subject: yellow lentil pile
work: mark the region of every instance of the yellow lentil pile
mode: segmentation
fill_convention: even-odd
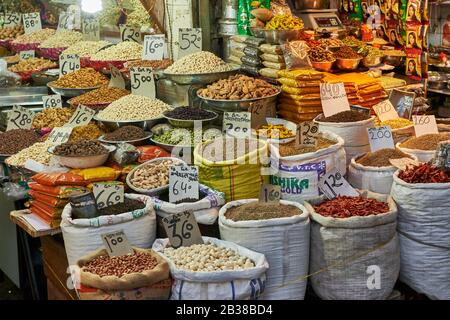
[[[379,119],[377,119],[376,124],[377,127],[386,126],[390,126],[392,130],[393,129],[398,129],[413,125],[413,122],[407,119],[403,118],[395,118],[397,119],[392,119],[380,122]]]

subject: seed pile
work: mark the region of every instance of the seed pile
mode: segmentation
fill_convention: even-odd
[[[102,50],[101,50],[94,54],[92,54],[90,59],[93,61],[124,61],[140,59],[142,58],[142,52],[143,48],[142,44],[130,41],[126,41],[124,42],[120,42],[117,44]]]
[[[48,165],[52,156],[47,150],[53,145],[49,142],[39,142],[34,144],[29,147],[22,150],[8,158],[6,161],[9,165],[22,167],[28,159],[35,160],[35,161],[43,164]]]
[[[102,74],[96,71],[92,68],[83,68],[73,72],[65,75],[60,78],[53,83],[54,87],[65,88],[89,88],[96,87],[108,84],[109,79]]]
[[[222,136],[222,132],[216,128],[212,128],[208,129],[203,132],[200,130],[195,131],[191,128],[173,128],[166,131],[161,134],[154,135],[153,140],[163,144],[183,146],[194,146],[202,141],[211,140]]]
[[[115,204],[104,208],[98,209],[97,210],[99,215],[116,215],[121,214],[126,212],[130,212],[141,209],[145,208],[145,204],[141,201],[124,197],[124,202]]]
[[[173,61],[174,60],[168,59],[163,59],[161,60],[136,60],[127,62],[126,67],[129,69],[133,67],[150,67],[153,69],[158,70],[165,69],[171,65],[172,65]]]
[[[92,140],[81,140],[74,142],[69,142],[58,145],[54,148],[53,153],[57,155],[64,156],[92,156],[104,154],[109,153],[109,150],[104,147],[100,142]]]
[[[313,62],[333,62],[336,60],[335,59],[332,52],[328,50],[321,46],[313,46],[308,52],[308,56],[312,63]]]
[[[444,171],[436,167],[430,165],[425,163],[414,166],[408,166],[405,170],[401,170],[398,175],[399,178],[408,183],[450,183],[450,176]]]
[[[145,133],[143,129],[135,126],[123,126],[114,131],[110,133],[105,134],[103,138],[107,141],[127,141],[140,139],[145,137]]]
[[[364,155],[356,160],[356,162],[364,166],[372,166],[376,167],[393,166],[389,161],[391,159],[409,158],[412,159],[411,156],[397,149],[384,148],[373,152],[369,152]]]
[[[88,92],[79,96],[72,98],[68,101],[72,106],[85,105],[90,107],[98,105],[109,104],[131,93],[127,90],[122,88],[103,86],[99,88]]]
[[[76,54],[80,56],[81,57],[88,57],[93,54],[97,52],[104,47],[110,44],[110,42],[106,41],[81,41],[69,46],[65,51],[64,49],[63,54]]]
[[[68,122],[76,109],[66,108],[45,108],[39,113],[35,116],[33,120],[32,127],[37,129],[48,128],[53,128],[62,126]]]
[[[45,28],[31,33],[21,35],[16,38],[12,43],[14,44],[41,43],[51,36],[55,34],[56,30],[52,29]]]
[[[14,129],[4,132],[0,132],[0,154],[4,154],[9,155],[14,154],[32,145],[40,140],[40,135],[36,131],[27,129]]]
[[[205,51],[201,51],[199,52],[193,53],[183,57],[174,62],[171,66],[166,69],[166,72],[170,74],[192,74],[211,73],[228,71],[232,70],[232,66],[231,66],[226,63],[221,59],[212,53]]]
[[[92,123],[91,123],[87,125],[74,127],[71,133],[70,137],[69,142],[75,142],[81,140],[92,140],[96,139],[102,135],[102,131],[96,124]]]
[[[398,118],[394,119],[386,120],[382,122],[377,121],[376,124],[378,126],[389,126],[393,129],[398,129],[413,125],[413,122],[407,119],[403,118]]]
[[[343,46],[337,51],[333,53],[334,57],[338,59],[358,59],[362,57],[356,53],[351,47],[347,46]]]
[[[273,219],[278,218],[289,217],[303,213],[299,208],[291,205],[286,205],[270,203],[250,202],[240,206],[232,207],[225,212],[225,217],[231,220],[236,221],[259,220]]]
[[[347,218],[355,216],[367,216],[380,214],[385,213],[389,211],[389,207],[387,203],[376,200],[377,199],[359,197],[339,196],[331,200],[327,200],[319,205],[314,207],[315,211],[319,214],[323,216],[337,218]]]
[[[169,111],[164,112],[164,115],[170,118],[184,120],[201,120],[213,118],[215,114],[209,111],[202,109],[198,108],[184,107],[178,107],[174,109]]]
[[[295,141],[291,141],[291,142],[285,144],[281,144],[279,148],[279,152],[282,157],[295,155],[313,152],[315,152],[322,149],[327,148],[332,145],[336,144],[336,142],[332,140],[319,136],[317,139],[317,147],[311,146],[303,146],[301,145],[297,147]]]
[[[7,69],[13,72],[20,72],[37,71],[56,67],[58,65],[54,62],[43,58],[30,58],[28,59],[19,61],[17,64],[13,65]]]
[[[346,110],[348,111],[343,111],[333,115],[329,117],[325,117],[319,120],[321,122],[331,122],[335,123],[344,122],[354,122],[366,120],[370,118],[371,117],[367,115],[357,111],[351,110]]]
[[[9,27],[1,28],[0,31],[0,39],[3,40],[7,40],[14,39],[25,32],[22,25],[19,26]]]
[[[450,133],[441,133],[439,134],[428,134],[417,137],[410,138],[410,139],[400,144],[400,147],[405,148],[411,149],[428,150],[435,150],[438,144],[443,141],[450,140]]]
[[[83,38],[83,34],[79,32],[70,30],[61,30],[56,33],[45,40],[40,44],[39,48],[61,48],[68,47],[82,40]]]

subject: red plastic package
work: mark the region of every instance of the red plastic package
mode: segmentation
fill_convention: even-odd
[[[169,153],[161,148],[156,146],[152,146],[146,145],[148,146],[141,146],[136,148],[140,155],[137,161],[140,163],[144,163],[145,162],[156,158],[165,157],[170,157],[170,153]]]
[[[65,199],[75,195],[78,195],[89,191],[89,189],[85,187],[77,186],[48,186],[44,185],[34,182],[29,182],[28,185],[31,190],[37,191],[51,196]]]
[[[60,186],[62,185],[67,186],[71,185],[78,186],[84,186],[88,184],[81,175],[76,174],[72,173],[40,173],[33,176],[32,180],[40,184],[48,186]]]
[[[48,195],[34,190],[29,190],[28,193],[32,198],[32,199],[37,200],[46,204],[53,207],[63,208],[69,201],[68,199],[61,199],[57,197]]]

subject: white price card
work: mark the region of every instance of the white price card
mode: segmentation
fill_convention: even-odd
[[[424,115],[416,116],[418,115],[413,115],[412,117],[414,125],[415,133],[416,137],[418,137],[427,134],[436,134],[438,133],[438,129],[435,117],[434,115]]]
[[[112,65],[112,64],[108,65],[110,66],[111,78],[108,86],[110,87],[125,88],[125,81],[119,69]]]
[[[179,43],[178,59],[184,56],[197,52],[202,51],[202,28],[180,28],[179,31],[178,45]]]
[[[99,41],[100,39],[100,25],[99,18],[97,17],[84,17],[82,21],[82,31],[85,40],[95,41]]]
[[[297,146],[316,146],[317,144],[317,138],[319,134],[319,126],[318,124],[311,121],[312,122],[303,122],[299,124],[297,128],[296,143]]]
[[[198,200],[199,198],[198,167],[189,165],[172,165],[169,169],[169,201],[172,203],[177,203],[183,200],[189,199]]]
[[[66,11],[59,13],[59,19],[58,23],[57,28],[58,31],[63,30],[71,30],[75,28],[75,14],[72,12]]]
[[[26,13],[22,15],[23,21],[24,30],[26,34],[34,32],[42,29],[41,19],[40,14],[39,12],[34,12],[32,13]]]
[[[6,12],[4,15],[4,24],[3,26],[4,28],[11,27],[19,26],[21,23],[21,15],[20,13],[12,12]]]
[[[60,77],[78,70],[81,68],[80,59],[79,55],[75,54],[61,54],[59,57],[59,73]]]
[[[54,94],[52,95],[47,95],[42,97],[43,103],[43,107],[46,108],[62,108],[62,98],[60,94]]]
[[[13,105],[12,110],[7,113],[9,114],[6,131],[12,130],[15,129],[30,129],[32,125],[32,124],[35,114],[34,112],[28,109],[18,105]]]
[[[19,56],[20,60],[26,60],[30,58],[34,58],[35,56],[35,50],[28,50],[24,51],[21,51],[19,52]]]
[[[332,199],[338,196],[359,196],[359,193],[347,182],[343,176],[337,169],[334,169],[330,172],[328,172],[321,177],[319,181],[319,188],[325,195],[328,199]]]
[[[120,33],[121,41],[133,41],[139,43],[141,43],[141,35],[139,29],[140,28],[125,26],[127,25],[121,25],[120,28]]]
[[[325,117],[329,117],[337,113],[345,111],[350,110],[350,107],[345,89],[344,83],[320,83],[320,94],[322,107]]]
[[[163,34],[158,34],[154,35],[145,35],[144,39],[142,60],[162,60],[164,55],[165,41],[165,35]]]
[[[151,98],[155,98],[156,96],[155,82],[153,73],[152,68],[148,67],[134,67],[130,69],[131,90],[133,94],[138,95],[146,96]]]
[[[110,257],[121,256],[135,253],[132,247],[123,230],[119,230],[121,231],[116,231],[101,235],[101,237],[107,252]]]
[[[64,126],[73,127],[82,126],[87,125],[91,121],[95,114],[95,111],[85,106],[81,105],[79,105],[75,111],[71,118]]]
[[[228,135],[238,138],[248,138],[251,133],[251,112],[225,112],[223,116],[223,132]]]
[[[384,127],[372,128],[367,128],[369,140],[370,148],[371,152],[374,152],[380,149],[395,149],[395,146],[390,126],[382,126]]]
[[[266,184],[262,184],[260,189],[259,198],[259,202],[263,202],[268,203],[268,202],[273,203],[279,203],[281,196],[281,186],[277,185]]]
[[[112,183],[93,183],[93,192],[97,207],[99,209],[105,208],[116,204],[124,202],[124,187],[122,184]]]
[[[47,141],[51,142],[52,144],[56,145],[64,143],[68,141],[72,132],[73,127],[55,127],[57,128],[53,128],[47,139]]]
[[[373,106],[373,109],[376,114],[380,120],[381,121],[385,121],[399,118],[399,116],[397,112],[392,104],[389,100],[385,100]]]
[[[176,249],[182,246],[189,246],[195,244],[203,244],[203,240],[196,220],[194,214],[191,212],[183,212],[181,213],[173,214],[166,217],[162,219],[163,225],[166,232],[168,236],[171,247]]]
[[[251,111],[251,128],[257,129],[261,126],[267,124],[266,116],[267,114],[267,103],[266,103],[262,101],[257,101],[250,103],[249,110],[250,113]]]

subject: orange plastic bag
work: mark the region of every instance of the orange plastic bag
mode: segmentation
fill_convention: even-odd
[[[170,157],[170,153],[169,153],[161,148],[156,146],[141,146],[136,148],[140,154],[140,155],[137,161],[140,163],[144,163],[145,162],[156,158],[165,157]]]
[[[46,194],[52,196],[60,198],[68,198],[72,196],[84,193],[89,191],[90,190],[84,187],[72,186],[47,186],[34,182],[29,182],[28,185],[30,189]]]
[[[45,194],[34,190],[29,190],[28,193],[32,198],[32,199],[37,200],[46,204],[53,207],[63,208],[69,201],[66,199],[61,199],[57,197],[48,195]]]
[[[33,176],[32,175],[32,180],[40,184],[48,186],[58,186],[63,185],[67,186],[71,185],[78,186],[83,186],[87,184],[87,183],[82,176],[72,173],[68,172],[66,173],[39,173]]]

